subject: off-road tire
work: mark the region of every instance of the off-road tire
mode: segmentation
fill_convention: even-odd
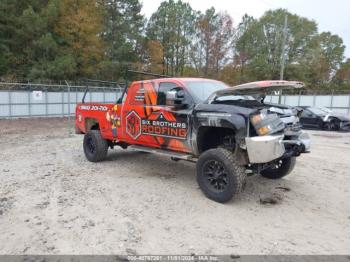
[[[238,165],[235,161],[233,153],[223,148],[216,148],[204,152],[199,158],[197,162],[196,170],[197,174],[197,181],[200,187],[203,192],[208,198],[220,203],[224,203],[229,201],[237,196],[243,189],[245,182],[246,178],[245,167]],[[224,167],[225,177],[225,184],[224,189],[219,190],[214,188],[215,187],[212,183],[213,181],[210,182],[209,177],[205,172],[210,164],[216,162],[220,163]]]
[[[106,158],[108,150],[108,144],[107,140],[103,139],[101,135],[99,130],[90,130],[86,135],[85,133],[83,145],[85,155],[87,159],[91,162],[98,162],[102,161]]]
[[[328,131],[332,131],[333,129],[334,128],[332,123],[328,122],[324,123],[324,124],[322,129]]]
[[[337,125],[337,123],[333,121],[332,121],[325,123],[324,128],[325,130],[330,131],[339,131],[339,125]]]
[[[291,173],[295,166],[296,162],[296,157],[290,157],[282,160],[280,161],[282,161],[281,165],[277,168],[271,168],[271,167],[260,172],[261,175],[266,178],[271,179],[279,179],[283,177],[284,177],[290,173]]]

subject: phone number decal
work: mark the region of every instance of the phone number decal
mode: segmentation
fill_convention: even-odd
[[[84,105],[80,106],[81,111],[82,110],[91,111],[108,111],[108,107],[104,106],[93,106],[87,105]]]

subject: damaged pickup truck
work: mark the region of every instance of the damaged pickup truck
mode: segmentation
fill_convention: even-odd
[[[106,159],[108,149],[116,146],[165,155],[176,161],[181,160],[196,162],[197,181],[201,189],[208,198],[223,203],[232,199],[242,191],[247,174],[260,174],[266,178],[277,179],[284,177],[292,171],[299,155],[308,152],[310,147],[310,140],[307,134],[302,131],[299,123],[298,112],[269,105],[264,103],[264,94],[277,90],[288,88],[299,88],[303,86],[301,82],[279,81],[263,81],[230,87],[221,82],[207,79],[185,78],[163,78],[134,82],[126,88],[122,96],[116,104],[82,103],[78,104],[76,110],[76,128],[78,133],[85,134],[83,146],[86,158],[94,163]]]

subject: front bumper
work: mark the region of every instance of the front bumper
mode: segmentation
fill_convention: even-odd
[[[246,144],[246,148],[248,153],[249,162],[252,164],[264,163],[268,163],[274,160],[281,158],[286,155],[291,156],[299,155],[300,153],[304,153],[310,150],[310,139],[307,133],[302,132],[297,136],[295,136],[290,139],[285,140],[285,135],[274,135],[251,137],[246,137],[245,140]]]

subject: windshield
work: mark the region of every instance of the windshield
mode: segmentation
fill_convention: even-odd
[[[202,80],[204,81],[185,81],[185,84],[188,89],[197,101],[202,102],[203,102],[208,99],[210,95],[219,90],[224,89],[229,87],[225,84],[221,82],[217,81],[208,81]]]
[[[324,116],[328,114],[329,113],[324,111],[324,110],[317,108],[308,108],[308,110],[309,110],[313,113],[317,115],[319,115]]]
[[[329,109],[324,107],[319,107],[319,109],[327,113],[328,114],[333,112]]]

